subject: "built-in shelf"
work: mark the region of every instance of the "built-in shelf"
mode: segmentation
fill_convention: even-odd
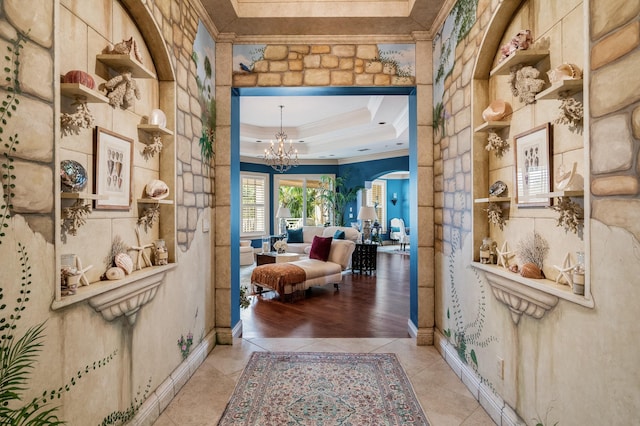
[[[153,135],[173,135],[173,131],[170,130],[164,127],[158,126],[160,125],[146,124],[139,124],[138,129],[146,133]]]
[[[52,304],[51,309],[56,310],[89,299],[110,293],[115,296],[121,301],[130,299],[141,294],[151,286],[155,284],[159,285],[164,278],[166,272],[176,267],[176,263],[171,263],[167,265],[147,267],[133,272],[124,278],[119,280],[101,281],[94,282],[87,286],[78,286],[76,294],[72,295],[64,296],[59,300],[55,300]],[[115,300],[113,297],[105,296],[99,301],[103,302],[108,299]],[[98,304],[98,300],[91,305]],[[114,315],[111,319],[105,318],[110,320],[116,317]],[[104,303],[100,306],[105,306]]]
[[[500,266],[472,262],[471,266],[484,272],[494,295],[497,299],[509,307],[514,323],[518,325],[521,315],[525,314],[537,319],[541,318],[552,308],[557,304],[558,299],[563,299],[576,304],[590,308],[595,306],[588,286],[585,287],[585,295],[574,294],[570,286],[559,284],[547,279],[532,279],[523,277]]]
[[[474,132],[489,132],[489,131],[502,129],[510,126],[510,121],[488,121],[490,122],[486,122],[479,126],[474,129]]]
[[[510,202],[512,198],[508,197],[490,197],[486,198],[479,198],[474,200],[474,203],[479,203],[477,204],[484,203],[493,203],[506,202]]]
[[[523,65],[531,65],[535,64],[549,55],[549,50],[528,49],[526,50],[517,50],[510,56],[498,64],[495,68],[490,71],[490,76],[499,75],[506,75],[510,73],[511,67],[522,64]]]
[[[60,197],[64,199],[75,199],[98,200],[103,200],[108,198],[105,196],[91,193],[69,192],[61,192]]]
[[[568,197],[584,197],[584,190],[565,190],[563,191],[556,191],[548,193],[537,194],[531,197],[536,198],[545,198]]]
[[[60,90],[62,95],[66,97],[73,98],[85,101],[89,103],[108,103],[108,98],[100,93],[86,86],[79,83],[60,83]]]
[[[131,72],[133,78],[155,79],[156,75],[142,64],[128,55],[122,54],[98,54],[96,59],[111,68],[119,71],[125,69]]]
[[[136,200],[138,201],[136,202],[143,204],[158,204],[171,205],[175,202],[172,200],[162,199],[158,200],[151,198],[141,198]]]
[[[549,99],[558,99],[561,94],[569,96],[576,93],[583,91],[583,79],[571,79],[569,80],[561,80],[557,82],[552,84],[550,87],[539,93],[535,97],[536,100]]]

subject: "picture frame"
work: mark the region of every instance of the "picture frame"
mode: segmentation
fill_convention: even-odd
[[[94,166],[95,174],[94,185],[97,198],[94,204],[94,209],[113,210],[129,210],[131,206],[132,196],[131,180],[132,176],[133,150],[134,140],[104,128],[96,126],[94,134]]]
[[[514,178],[516,189],[516,202],[519,207],[545,207],[550,205],[551,198],[541,194],[550,194],[552,186],[552,135],[550,123],[546,123],[514,136],[514,153],[515,157]]]

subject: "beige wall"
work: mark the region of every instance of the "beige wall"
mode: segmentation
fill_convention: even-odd
[[[512,408],[528,425],[542,419],[545,424],[633,424],[639,409],[636,344],[629,337],[640,333],[633,311],[640,299],[637,287],[638,215],[637,109],[640,100],[631,69],[638,69],[638,6],[620,2],[556,2],[543,0],[520,2],[480,2],[476,24],[456,51],[457,62],[451,77],[445,83],[444,105],[452,117],[447,122],[447,137],[435,137],[436,269],[436,323],[440,336],[459,330],[465,330],[464,368],[477,373],[480,389],[504,402],[503,414]],[[481,225],[484,213],[473,207],[473,181],[488,185],[499,178],[512,183],[513,151],[501,159],[480,152],[487,137],[473,134],[473,127],[483,122],[479,115],[490,99],[501,97],[512,103],[514,111],[507,133],[510,143],[516,134],[556,118],[558,101],[548,100],[526,106],[511,97],[505,82],[488,76],[488,70],[497,64],[497,48],[518,31],[530,27],[535,41],[549,48],[550,58],[537,65],[543,69],[565,62],[575,63],[585,70],[585,92],[575,97],[585,102],[585,132],[578,134],[559,124],[554,126],[554,163],[577,161],[579,173],[585,177],[584,207],[591,216],[582,238],[555,226],[555,215],[547,209],[526,210],[510,205],[510,217],[504,232]],[[561,265],[564,254],[585,248],[591,261],[587,266],[595,308],[591,308],[563,299],[540,319],[524,314],[516,325],[507,306],[494,298],[485,273],[470,268],[478,240],[472,237],[478,224],[482,235],[490,232],[500,245],[505,239],[513,246],[524,235],[534,229],[543,234],[551,248],[543,268],[553,280],[557,273],[553,265]],[[498,358],[504,359],[504,378],[500,377],[496,368]],[[494,44],[490,65],[483,46]],[[476,55],[465,55],[467,46],[476,46]],[[461,347],[452,335],[449,345]],[[471,360],[471,349],[478,364]]]
[[[23,247],[29,258],[31,297],[18,324],[17,335],[41,321],[46,321],[45,338],[25,400],[46,390],[54,390],[66,383],[87,365],[116,353],[107,365],[85,375],[57,402],[59,416],[71,424],[99,424],[111,411],[128,409],[138,390],[144,391],[149,382],[152,391],[164,382],[163,397],[177,392],[191,372],[173,371],[183,362],[176,340],[192,331],[196,347],[203,339],[215,342],[213,294],[211,283],[212,268],[201,267],[210,263],[213,233],[202,224],[210,222],[213,200],[210,177],[202,164],[198,142],[201,128],[197,94],[191,85],[196,70],[191,55],[200,12],[189,3],[97,0],[89,8],[86,2],[73,0],[39,0],[32,2],[33,9],[25,10],[23,1],[2,1],[0,41],[4,47],[20,32],[29,33],[21,57],[20,77],[22,88],[19,106],[5,127],[5,134],[19,133],[20,142],[11,154],[16,169],[14,207],[1,241],[3,301],[13,310],[21,287],[29,279],[23,277],[20,254]],[[146,67],[156,73],[158,79],[136,79],[142,95],[127,111],[101,103],[89,104],[97,125],[134,139],[133,198],[140,198],[146,182],[159,176],[169,184],[175,205],[166,207],[160,218],[166,222],[143,235],[144,243],[165,235],[177,267],[168,271],[154,298],[138,311],[134,325],[121,316],[108,322],[84,300],[52,310],[59,274],[55,267],[61,253],[79,253],[85,266],[93,265],[86,275],[94,283],[104,271],[104,259],[115,235],[119,235],[130,245],[136,245],[135,226],[141,208],[135,201],[129,211],[94,211],[76,235],[62,240],[58,227],[61,208],[68,206],[56,197],[60,182],[55,177],[60,159],[76,159],[93,175],[93,129],[83,129],[77,134],[61,136],[58,112],[73,112],[72,101],[60,95],[56,76],[74,68],[89,72],[99,85],[111,77],[95,58],[109,43],[116,43],[131,36],[137,41]],[[152,108],[163,108],[180,149],[174,150],[172,139],[166,140],[164,153],[146,161],[141,155],[143,134],[136,129]],[[157,395],[152,395],[157,408]]]

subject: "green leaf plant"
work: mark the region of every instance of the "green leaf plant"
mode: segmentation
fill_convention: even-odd
[[[54,405],[54,401],[60,400],[63,394],[70,391],[73,386],[84,376],[108,364],[115,357],[116,351],[108,356],[81,369],[62,386],[52,390],[45,390],[26,403],[22,394],[30,388],[28,384],[39,355],[43,348],[45,321],[30,327],[19,337],[15,335],[19,323],[30,299],[31,269],[27,252],[25,247],[20,243],[18,244],[21,270],[21,283],[15,306],[10,312],[0,318],[0,423],[14,425],[59,425],[65,423],[57,417],[58,406]],[[0,287],[0,311],[7,311],[7,304],[3,302],[4,296],[4,289]]]
[[[336,226],[345,226],[344,215],[344,210],[348,202],[356,200],[358,191],[365,187],[361,185],[347,188],[346,185],[348,175],[343,173],[343,176],[336,177],[324,175],[320,179],[320,186],[321,188],[320,197],[327,207],[328,211],[328,218],[334,217]]]
[[[5,141],[4,128],[8,121],[16,111],[20,102],[18,96],[21,92],[19,76],[19,62],[20,51],[23,47],[26,40],[26,35],[18,33],[17,39],[11,41],[7,47],[8,53],[3,57],[7,63],[3,70],[6,74],[4,79],[6,87],[5,88],[6,94],[0,105],[0,142],[4,149],[0,165],[3,194],[0,204],[0,244],[2,243],[2,239],[5,235],[5,231],[8,226],[8,222],[11,217],[11,210],[13,209],[12,200],[14,196],[15,182],[14,167],[12,153],[16,153],[16,147],[19,143],[18,134],[10,136]]]

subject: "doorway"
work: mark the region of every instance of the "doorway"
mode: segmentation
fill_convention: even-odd
[[[414,87],[333,87],[311,88],[233,88],[231,94],[231,150],[230,154],[231,188],[231,247],[239,247],[240,233],[240,100],[241,96],[354,96],[363,95],[404,96],[408,97],[409,129],[409,169],[410,185],[409,194],[412,228],[417,231],[416,215],[417,211],[417,165],[416,151],[417,147],[417,119],[416,92]],[[409,322],[407,326],[408,330],[417,329],[418,306],[417,297],[417,244],[413,243],[411,246],[409,288]],[[240,319],[240,308],[239,304],[240,292],[239,251],[233,250],[231,254],[231,327],[236,328]],[[412,232],[411,240],[417,242],[417,232]]]

